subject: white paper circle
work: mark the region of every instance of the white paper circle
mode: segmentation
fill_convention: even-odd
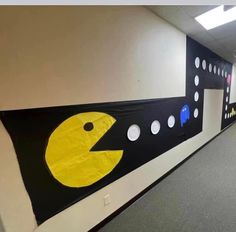
[[[216,66],[215,64],[213,70],[214,74],[216,74]]]
[[[199,113],[197,108],[195,108],[194,113],[194,118],[197,118],[198,117],[198,113]]]
[[[210,62],[208,69],[211,74],[212,71],[212,64]]]
[[[227,93],[229,93],[229,87],[227,87]]]
[[[138,125],[134,124],[132,125],[128,128],[127,135],[128,139],[131,141],[136,141],[139,137],[141,132],[140,131],[140,127]]]
[[[228,107],[228,105],[225,106],[225,111],[227,111]]]
[[[199,99],[199,93],[196,91],[194,95],[194,100],[196,103]]]
[[[173,128],[175,124],[175,118],[172,114],[171,116],[169,116],[168,120],[168,124],[169,128]]]
[[[224,70],[222,68],[221,75],[223,78],[224,76]]]
[[[220,68],[218,68],[218,73],[217,71],[219,77],[220,75]]]
[[[227,118],[227,114],[225,112],[225,120]]]
[[[154,133],[154,135],[158,134],[158,133],[160,130],[160,122],[157,120],[156,120],[152,122],[151,127],[151,131],[153,135]]]
[[[198,86],[199,84],[199,76],[197,74],[194,79],[195,86]]]
[[[228,102],[228,96],[226,96],[226,102]]]
[[[206,60],[203,60],[202,63],[202,69],[205,70],[206,70]]]
[[[227,70],[225,73],[225,78],[227,78]]]
[[[198,68],[200,67],[200,59],[201,58],[197,57],[195,59],[195,67]]]

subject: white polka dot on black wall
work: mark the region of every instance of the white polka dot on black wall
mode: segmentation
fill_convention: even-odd
[[[197,108],[195,108],[194,113],[194,118],[197,118],[198,117],[198,113],[199,113]]]
[[[208,69],[211,74],[212,71],[212,64],[210,62]]]
[[[227,78],[227,70],[225,73],[225,78]]]
[[[228,102],[229,98],[228,100],[228,96],[226,96],[226,102]]]
[[[199,76],[197,74],[194,79],[195,86],[198,86],[199,84]]]
[[[158,120],[154,120],[151,125],[151,131],[153,135],[159,134],[158,133],[160,130],[160,126],[161,128],[160,123]]]
[[[225,109],[226,112],[228,108],[228,107],[226,104]]]
[[[127,136],[130,141],[135,141],[139,138],[141,131],[140,132],[140,127],[138,125],[134,124],[129,127],[127,132]]]
[[[229,85],[226,90],[227,92],[228,94],[229,92]]]
[[[170,115],[168,119],[168,123],[167,121],[168,125],[168,127],[171,128],[173,128],[175,124],[175,117],[172,115]]]
[[[196,103],[199,99],[199,93],[196,91],[194,94],[194,100]]]
[[[213,70],[214,74],[216,74],[216,68],[217,70],[216,66],[215,64]]]
[[[206,60],[203,60],[202,63],[202,69],[205,70],[206,70]]]
[[[225,112],[225,118],[224,116],[225,120],[227,118],[227,114]]]
[[[219,77],[220,75],[220,68],[218,68],[218,72],[217,73]]]
[[[201,58],[197,57],[195,59],[195,67],[198,68],[200,67],[200,59]]]
[[[222,68],[221,75],[223,78],[224,76],[224,70]]]

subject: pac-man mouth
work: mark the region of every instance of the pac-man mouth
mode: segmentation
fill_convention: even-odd
[[[114,131],[115,126],[116,128],[117,120],[110,128],[109,130],[105,132],[103,136],[91,147],[90,152],[108,151],[122,151],[120,150],[124,151],[124,148],[119,148],[122,147],[121,144],[113,144],[112,141],[114,136],[117,137],[117,135]]]

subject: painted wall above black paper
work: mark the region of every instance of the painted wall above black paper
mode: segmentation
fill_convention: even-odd
[[[190,38],[187,38],[186,71],[186,95],[181,97],[94,104],[42,108],[7,111],[1,112],[1,119],[12,139],[19,163],[24,183],[30,197],[36,218],[39,224],[71,205],[153,159],[188,139],[202,132],[204,89],[224,89],[222,116],[222,130],[235,119],[236,104],[229,104],[229,99],[232,70],[232,65]]]

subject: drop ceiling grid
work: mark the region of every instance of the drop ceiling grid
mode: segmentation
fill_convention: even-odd
[[[210,6],[151,6],[147,7],[153,12],[161,17],[191,37],[209,48],[226,59],[234,63],[236,62],[236,57],[235,59],[233,55],[236,48],[236,22],[232,22],[225,25],[208,31],[203,28],[194,18],[199,15],[218,6],[212,5]]]

